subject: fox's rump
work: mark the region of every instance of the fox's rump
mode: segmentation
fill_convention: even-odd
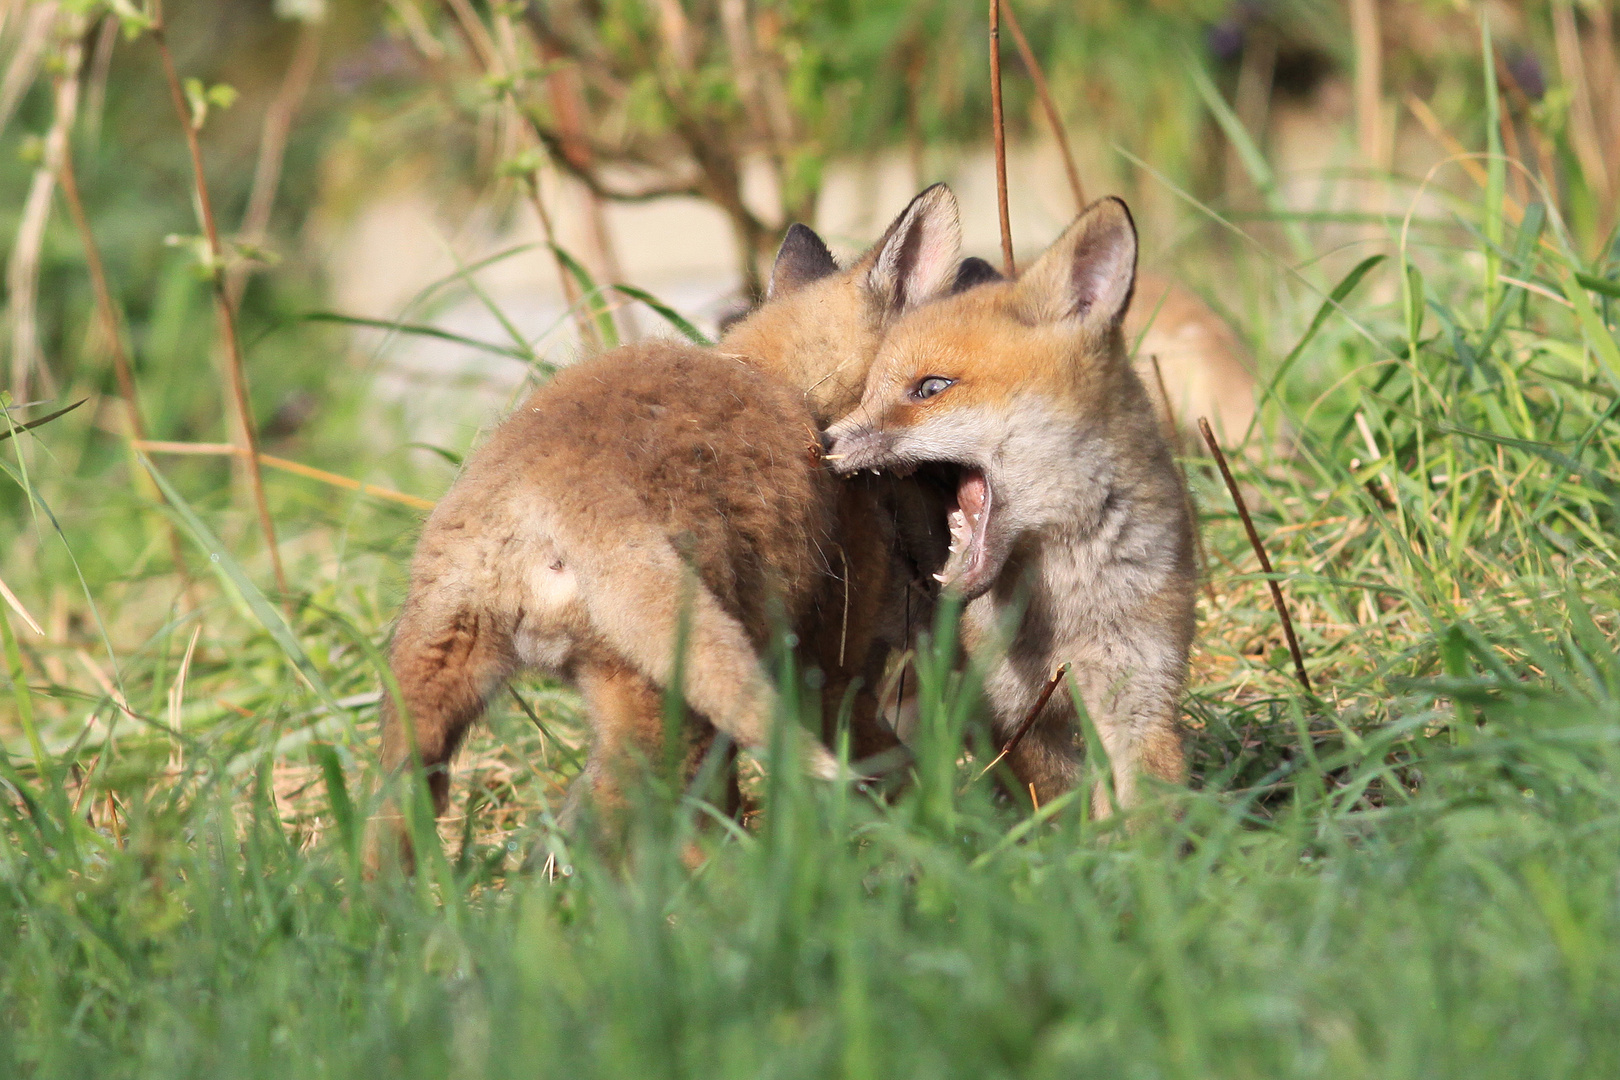
[[[819,447],[808,411],[790,390],[737,359],[668,341],[618,349],[564,370],[520,407],[469,462],[454,494],[502,521],[499,532],[541,523],[565,546],[559,528],[577,543],[593,544],[652,528],[666,536],[703,582],[752,631],[765,626],[773,603],[800,604],[827,570],[825,553],[832,520],[833,482],[819,465]]]

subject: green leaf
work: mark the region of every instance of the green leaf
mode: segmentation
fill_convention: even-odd
[[[1263,154],[1198,60],[1189,57],[1186,65],[1195,88],[1237,153],[1242,164],[1264,199],[1269,210],[1278,217],[1297,257],[1303,260],[1312,255],[1308,240],[1298,222],[1289,216],[1274,175]]]
[[[1267,385],[1266,397],[1274,395],[1284,376],[1297,360],[1331,314],[1342,309],[1344,301],[1370,271],[1387,256],[1380,254],[1366,257],[1344,277],[1319,307],[1305,333],[1281,363]]]
[[[72,404],[45,416],[22,424],[9,425],[6,431],[0,431],[0,442],[12,437],[17,433],[37,428],[76,409],[89,399],[82,399]]]
[[[453,333],[430,325],[402,323],[388,320],[366,318],[333,312],[318,311],[305,313],[299,316],[300,321],[324,322],[383,330],[417,336],[428,337],[464,345],[478,350],[528,363],[533,362],[532,353],[522,351],[514,347],[480,340]]]
[[[1574,275],[1578,283],[1587,290],[1611,297],[1620,298],[1620,281],[1613,280],[1578,272]]]
[[[716,344],[672,308],[644,290],[631,286],[618,284],[610,287],[624,295],[641,302],[662,317],[691,342],[700,346],[708,347]]]
[[[320,766],[327,791],[330,809],[346,852],[352,857],[358,850],[359,839],[355,811],[347,786],[341,760],[333,747],[325,742],[311,745],[311,752]]]
[[[602,292],[588,272],[569,252],[554,243],[549,245],[559,260],[578,284],[583,294],[582,302],[588,306],[603,348],[608,349],[615,348],[619,343],[618,333],[609,309],[602,297]]]

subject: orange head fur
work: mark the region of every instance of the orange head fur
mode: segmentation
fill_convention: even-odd
[[[944,184],[936,184],[916,196],[873,247],[847,269],[841,270],[821,239],[809,227],[793,225],[776,257],[766,302],[727,332],[718,345],[721,352],[745,356],[750,362],[800,390],[821,427],[851,409],[860,398],[869,365],[885,332],[902,313],[947,293],[957,271],[960,225],[956,199]]]

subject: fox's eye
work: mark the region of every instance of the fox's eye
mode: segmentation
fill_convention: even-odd
[[[940,393],[954,384],[955,380],[946,377],[936,376],[929,376],[920,380],[912,391],[912,396],[918,400],[924,400],[932,397]]]

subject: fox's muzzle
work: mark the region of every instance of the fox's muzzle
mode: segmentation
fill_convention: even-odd
[[[866,469],[886,468],[895,464],[892,452],[892,435],[847,417],[828,428],[823,437],[823,442],[828,448],[825,458],[836,472],[847,475]]]

